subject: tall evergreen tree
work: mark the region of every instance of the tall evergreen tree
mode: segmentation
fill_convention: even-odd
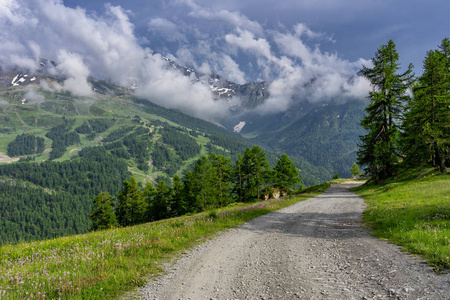
[[[172,196],[172,192],[169,186],[164,181],[160,181],[157,185],[154,192],[153,200],[151,204],[151,220],[154,221],[171,217],[170,213],[171,211]]]
[[[259,146],[254,146],[252,149],[248,148],[245,151],[242,160],[241,176],[243,179],[242,183],[243,193],[243,201],[250,201],[256,198],[261,198],[262,192],[265,192],[264,184],[269,176],[269,165],[266,159],[265,153]]]
[[[407,90],[412,83],[414,76],[412,70],[412,63],[403,74],[397,74],[400,68],[399,61],[399,57],[394,43],[391,39],[387,45],[382,45],[377,51],[372,59],[373,67],[371,68],[365,66],[361,69],[360,74],[367,78],[370,82],[373,88],[369,93],[370,104],[366,109],[366,114],[361,122],[362,127],[367,130],[367,134],[361,137],[361,143],[357,152],[358,164],[362,166],[367,166],[367,171],[374,179],[379,180],[385,179],[393,174],[394,168],[398,162],[400,153],[398,143],[400,120],[404,102],[408,100]]]
[[[123,181],[123,190],[119,192],[117,197],[118,203],[117,215],[118,219],[119,225],[124,226],[128,226],[143,223],[146,221],[146,217],[148,206],[146,199],[144,199],[142,192],[139,187],[134,177],[130,177],[130,181]]]
[[[357,176],[361,174],[361,172],[357,164],[355,163],[354,162],[350,170],[352,175],[353,176]]]
[[[194,167],[193,173],[194,177],[195,185],[197,189],[197,194],[198,202],[202,204],[202,209],[205,210],[210,207],[216,207],[218,201],[217,196],[217,192],[215,188],[218,179],[217,177],[217,173],[214,168],[214,167],[210,162],[207,157],[203,156],[202,158],[198,160]]]
[[[232,192],[235,194],[236,199],[239,203],[243,201],[244,193],[244,183],[243,162],[243,156],[240,154],[238,154],[237,157],[235,164],[232,169],[231,174],[231,179],[233,186]]]
[[[173,199],[172,203],[173,203],[171,214],[172,212],[172,216],[180,216],[188,212],[189,210],[187,206],[188,206],[185,196],[184,189],[184,187],[179,176],[175,175],[172,180],[172,195]]]
[[[450,144],[450,90],[449,57],[444,54],[448,49],[449,40],[445,39],[441,46],[444,50],[444,52],[437,50],[428,51],[423,66],[424,71],[417,83],[413,88],[413,98],[410,102],[409,109],[404,122],[405,132],[403,138],[404,151],[407,157],[407,162],[415,164],[421,164],[432,161],[433,165],[439,167],[441,172],[446,173],[445,162],[445,155],[448,151]]]
[[[152,183],[147,182],[144,187],[143,192],[143,196],[145,203],[146,201],[147,210],[145,218],[147,222],[149,222],[153,220],[153,205],[155,192],[155,188]]]
[[[298,183],[302,180],[299,176],[299,172],[297,168],[294,164],[290,159],[287,154],[283,154],[278,161],[274,169],[275,171],[275,185],[279,188],[281,192],[286,193],[294,187]]]
[[[118,224],[114,210],[113,203],[113,199],[109,192],[101,192],[94,198],[93,203],[93,209],[90,215],[90,218],[92,222],[92,230],[98,230],[109,229],[117,226]]]
[[[231,159],[225,157],[221,155],[217,155],[211,152],[208,158],[212,165],[213,171],[215,174],[214,178],[217,179],[212,183],[215,185],[216,195],[218,202],[218,206],[223,206],[229,203],[230,197],[231,181],[230,183],[231,175]]]

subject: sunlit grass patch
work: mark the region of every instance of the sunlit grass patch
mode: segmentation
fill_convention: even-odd
[[[368,205],[363,218],[373,231],[374,235],[386,239],[404,247],[409,252],[420,255],[430,264],[438,270],[450,268],[450,179],[450,175],[435,175],[431,173],[421,179],[411,179],[403,181],[395,181],[380,185],[369,185],[356,189],[357,193],[364,197]]]
[[[307,195],[273,200],[250,204],[238,204],[208,212],[129,227],[102,231],[44,241],[0,246],[0,299],[114,299],[133,289],[146,283],[147,278],[162,271],[162,262],[212,236],[219,231],[239,225],[261,215],[283,208],[316,195],[314,187],[308,191],[315,192]],[[319,191],[325,190],[325,186],[320,186]]]

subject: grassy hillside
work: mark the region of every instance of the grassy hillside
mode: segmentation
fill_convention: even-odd
[[[51,93],[38,89],[31,93],[29,87],[12,87],[0,89],[0,163],[15,161],[21,158],[27,158],[37,162],[44,161],[52,157],[53,141],[47,133],[53,128],[64,123],[63,116],[72,122],[67,132],[76,131],[79,136],[79,140],[65,147],[63,156],[59,156],[54,160],[59,161],[76,158],[80,150],[84,148],[104,145],[112,142],[105,139],[111,134],[126,127],[142,127],[147,128],[154,134],[149,141],[153,144],[149,147],[149,157],[144,161],[150,166],[148,170],[139,167],[139,162],[135,157],[128,160],[130,171],[142,180],[155,181],[158,177],[167,178],[172,177],[174,173],[180,174],[187,170],[193,161],[210,152],[235,157],[238,153],[242,153],[247,147],[252,147],[253,143],[212,123],[186,115],[174,110],[165,109],[150,102],[133,97],[129,91],[107,83],[103,81],[94,81],[93,86],[97,92],[94,98],[75,97],[66,93]],[[179,151],[174,150],[173,145],[168,145],[162,138],[164,134],[160,129],[171,126],[177,128],[194,139],[201,148],[199,153],[188,158]],[[7,157],[8,147],[18,136],[25,133],[37,137],[44,138],[45,149],[43,153],[38,154]],[[323,182],[327,179],[309,163],[300,159],[294,159],[300,167],[305,186]],[[170,167],[163,163],[157,167],[152,164],[152,153],[155,149],[155,145],[159,145],[174,155],[166,154],[174,160]],[[266,150],[269,163],[275,163],[278,154]],[[103,123],[95,129],[92,122]],[[141,159],[140,166],[144,166]]]
[[[377,237],[387,240],[401,246],[408,252],[420,255],[437,270],[450,268],[450,174],[440,174],[432,169],[424,169],[422,170],[411,170],[403,174],[396,179],[388,181],[381,185],[367,184],[356,189],[357,193],[365,199],[368,205],[364,215],[364,219],[366,223]]]
[[[274,151],[282,151],[293,157],[301,157],[319,168],[329,181],[336,171],[342,178],[351,176],[350,168],[356,160],[357,145],[359,138],[364,132],[359,123],[364,113],[364,109],[367,104],[365,100],[350,100],[344,103],[334,102],[322,104],[310,104],[300,105],[287,113],[276,115],[259,120],[253,120],[251,124],[244,126],[242,133],[256,143],[262,144]]]
[[[90,225],[89,215],[94,197],[103,190],[114,195],[122,188],[122,182],[132,176],[143,184],[164,181],[169,184],[175,173],[181,177],[203,156],[213,152],[233,159],[253,144],[238,135],[209,122],[191,117],[174,110],[169,110],[132,96],[131,92],[103,81],[93,81],[93,86],[97,92],[94,98],[76,97],[63,92],[48,93],[37,86],[9,87],[0,89],[0,244],[51,238],[87,232]],[[320,172],[304,160],[292,159],[301,170],[304,185],[311,185],[325,181]],[[267,161],[273,166],[280,155],[266,150]]]
[[[236,203],[229,207],[200,214],[155,222],[131,227],[109,230],[39,242],[0,246],[0,299],[113,299],[118,298],[126,292],[144,284],[148,276],[161,272],[160,264],[178,253],[191,247],[221,230],[239,225],[256,217],[287,206],[314,196],[327,188],[329,183],[305,190],[309,193],[302,196],[272,200],[246,205]]]

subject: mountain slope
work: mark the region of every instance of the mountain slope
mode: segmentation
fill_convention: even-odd
[[[354,100],[345,103],[307,104],[291,110],[287,113],[274,115],[263,119],[249,116],[250,123],[242,128],[241,134],[256,143],[264,145],[274,151],[282,151],[293,157],[301,157],[316,166],[320,166],[328,170],[328,177],[337,171],[341,177],[350,177],[350,167],[356,160],[356,153],[359,136],[364,133],[359,123],[364,113],[364,108],[367,104],[366,101]]]
[[[169,182],[174,174],[183,175],[202,156],[212,152],[234,158],[248,147],[252,147],[253,143],[222,127],[181,113],[175,110],[169,110],[142,99],[135,98],[130,90],[101,80],[90,79],[95,92],[95,98],[77,97],[65,92],[48,92],[35,83],[41,81],[49,82],[57,79],[41,74],[30,76],[24,73],[2,73],[0,79],[8,86],[0,89],[0,162],[19,161],[14,163],[0,165],[0,243],[49,238],[86,232],[90,223],[88,218],[94,196],[103,191],[113,194],[122,189],[122,182],[132,175],[141,183],[165,181]],[[324,181],[323,172],[300,158],[292,159],[300,167],[303,184],[310,185]],[[273,166],[279,155],[267,149],[266,157]]]

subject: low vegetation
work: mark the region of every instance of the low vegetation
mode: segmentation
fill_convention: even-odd
[[[354,190],[365,199],[368,205],[363,218],[375,236],[389,241],[401,246],[408,252],[421,255],[425,260],[437,270],[450,269],[450,174],[440,174],[431,168],[427,170],[416,170],[405,173],[400,178],[386,181],[382,184],[367,184]]]
[[[287,197],[277,200],[270,200],[252,204],[234,203],[225,208],[215,209],[213,211],[122,228],[94,232],[86,234],[45,241],[0,246],[0,299],[110,299],[117,298],[126,292],[144,284],[149,276],[157,274],[162,271],[161,264],[180,252],[184,251],[221,230],[239,225],[256,217],[288,206],[313,196],[325,190],[330,184],[324,184],[306,189],[306,194],[294,197]]]

